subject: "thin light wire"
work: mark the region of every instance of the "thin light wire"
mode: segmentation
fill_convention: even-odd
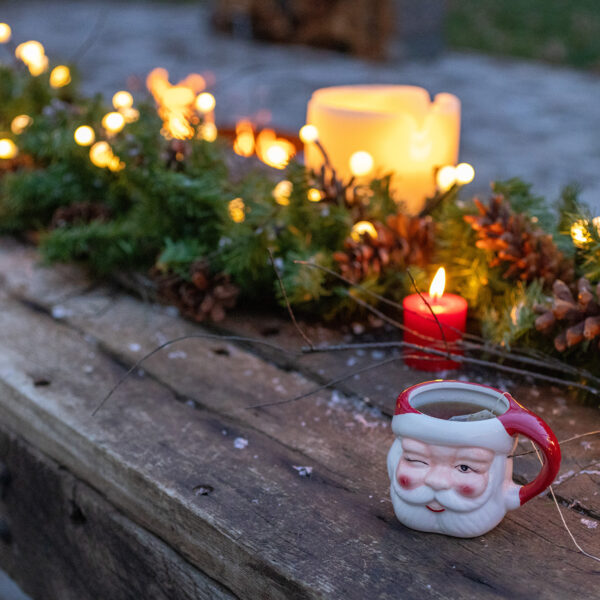
[[[552,486],[549,486],[549,488],[551,495],[560,517],[564,527],[566,530],[576,548],[583,554],[588,557],[600,563],[600,558],[585,551],[577,541],[567,523],[565,519],[555,494]],[[543,464],[543,461],[538,450],[532,441],[531,443],[540,463]]]

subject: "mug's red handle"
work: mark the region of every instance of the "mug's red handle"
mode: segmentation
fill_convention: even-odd
[[[557,438],[546,423],[539,417],[518,403],[510,397],[510,409],[498,417],[509,435],[522,434],[536,443],[543,453],[543,464],[539,474],[533,481],[521,487],[519,491],[520,504],[522,505],[545,490],[554,480],[559,470],[561,459],[561,451]]]

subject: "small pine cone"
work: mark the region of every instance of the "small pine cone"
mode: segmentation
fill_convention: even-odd
[[[600,346],[600,305],[599,299],[600,286],[596,286],[596,291],[586,278],[582,278],[577,282],[578,300],[574,299],[573,294],[567,285],[561,280],[556,280],[553,285],[553,300],[551,308],[535,305],[534,310],[540,314],[535,321],[536,329],[545,334],[550,334],[558,327],[562,328],[554,339],[555,348],[561,353],[585,340],[598,340],[598,344],[590,346],[591,351],[597,351]]]
[[[591,315],[600,314],[600,307],[595,297],[593,288],[589,282],[584,276],[577,281],[578,297],[578,304],[585,313]]]
[[[226,309],[234,308],[240,290],[229,281],[229,276],[223,273],[212,275],[207,261],[200,260],[193,263],[190,267],[190,280],[185,280],[172,272],[162,273],[155,267],[151,273],[157,284],[159,300],[177,306],[183,316],[198,322],[202,322],[208,319],[216,322],[222,320],[226,314]]]
[[[358,241],[350,237],[344,242],[344,251],[334,252],[333,257],[338,264],[339,272],[352,282],[359,282],[373,275],[378,276],[389,267],[404,268],[409,265],[424,266],[429,263],[433,252],[434,242],[434,225],[431,217],[413,217],[400,213],[388,217],[385,225],[381,223],[373,223],[378,235],[374,238],[367,234],[363,235]]]
[[[389,242],[389,237],[386,233],[385,228],[379,222],[374,224],[378,237],[374,238],[367,234],[363,235],[358,241],[350,237],[345,240],[344,245],[345,250],[334,252],[333,257],[338,264],[339,271],[346,278],[353,282],[359,282],[373,275],[379,275],[385,266],[389,263],[390,255],[386,246]]]
[[[535,325],[536,329],[544,333],[547,333],[552,330],[556,321],[553,311],[548,311],[536,318]]]
[[[502,195],[494,195],[486,204],[475,198],[478,214],[465,216],[464,220],[477,232],[476,246],[490,253],[489,266],[501,268],[505,279],[526,281],[541,280],[548,286],[559,277],[570,284],[574,277],[574,266],[572,261],[567,259],[558,248],[552,238],[531,221],[526,215],[514,213],[510,205]]]
[[[583,334],[586,339],[590,340],[596,337],[600,336],[600,316],[594,316],[586,318],[584,328]]]
[[[96,221],[107,221],[111,216],[110,210],[106,205],[97,203],[87,202],[80,202],[57,208],[54,213],[51,221],[50,228],[55,229],[65,226],[87,224]]]
[[[387,244],[392,245],[399,249],[401,253],[396,253],[394,263],[402,266],[415,265],[423,267],[430,263],[434,247],[435,225],[430,216],[420,217],[407,215],[403,213],[388,216],[386,223],[393,237]]]

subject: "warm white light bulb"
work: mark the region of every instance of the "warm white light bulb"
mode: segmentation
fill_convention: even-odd
[[[449,165],[447,165],[438,170],[436,177],[436,183],[439,190],[443,192],[451,188],[456,182],[456,167]]]
[[[117,112],[109,112],[103,117],[102,122],[102,126],[110,133],[117,133],[122,130],[125,125],[125,118],[121,113]]]
[[[456,166],[455,172],[456,178],[456,182],[460,185],[466,185],[472,182],[475,176],[475,170],[470,164],[466,163],[461,163]]]
[[[18,153],[18,149],[12,140],[5,138],[0,139],[0,159],[11,159],[15,157]]]
[[[84,125],[79,127],[75,130],[74,135],[75,142],[79,145],[84,146],[88,146],[92,144],[95,140],[95,132],[90,126]]]
[[[374,163],[373,157],[367,151],[359,151],[352,154],[349,161],[350,170],[353,175],[358,177],[367,175],[373,169]]]
[[[114,108],[118,110],[123,109],[131,108],[133,104],[133,98],[131,94],[127,91],[117,91],[113,96],[112,101]]]
[[[58,88],[63,87],[67,85],[71,82],[71,75],[69,67],[64,65],[60,65],[51,70],[49,82],[51,87]]]
[[[34,120],[28,115],[22,114],[24,115],[19,115],[14,118],[11,123],[11,130],[14,134],[18,135],[22,133]]]
[[[0,23],[0,43],[6,43],[11,40],[12,32],[11,27],[6,23]]]
[[[351,237],[354,241],[359,242],[362,236],[366,234],[370,236],[373,240],[378,238],[378,234],[376,229],[372,223],[368,221],[360,221],[355,223],[351,231]]]
[[[203,113],[207,113],[214,110],[216,103],[215,99],[213,95],[207,92],[203,92],[196,97],[195,105],[197,110]]]
[[[315,142],[318,138],[318,130],[314,125],[306,124],[300,129],[299,134],[300,140],[305,144],[311,143]]]

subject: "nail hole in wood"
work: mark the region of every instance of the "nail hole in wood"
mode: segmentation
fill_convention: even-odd
[[[207,496],[212,493],[214,489],[211,485],[201,484],[194,487],[193,490],[196,496]]]
[[[76,525],[82,525],[86,523],[87,519],[79,506],[73,501],[71,501],[71,512],[69,516],[70,520]]]
[[[46,374],[38,373],[29,373],[30,376],[33,382],[34,386],[39,387],[48,386],[51,384],[51,380]]]
[[[228,349],[226,348],[221,348],[223,347],[219,348],[213,349],[213,353],[217,355],[228,356],[230,356],[230,353]]]

